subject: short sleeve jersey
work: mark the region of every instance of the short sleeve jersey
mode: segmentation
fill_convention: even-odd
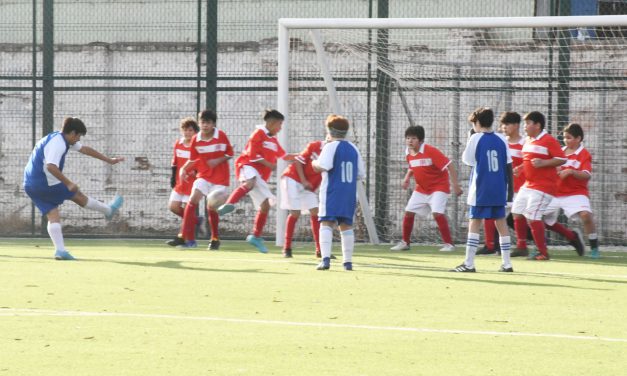
[[[592,169],[592,157],[588,151],[582,144],[574,153],[567,155],[567,160],[565,164],[558,167],[558,169],[572,169],[584,172],[591,175]],[[569,176],[564,179],[558,179],[558,184],[556,196],[561,197],[565,196],[580,195],[589,196],[588,185],[588,180],[577,179],[573,176]]]
[[[470,181],[467,202],[470,206],[505,206],[507,198],[507,182],[508,178],[507,173],[507,164],[512,163],[512,160],[507,142],[504,136],[499,133],[489,132],[474,133],[469,139],[466,147],[462,155],[462,160],[464,164],[473,167],[470,177]]]
[[[535,168],[532,164],[532,160],[537,158],[547,160],[554,158],[562,159],[566,159],[565,155],[558,141],[544,130],[535,138],[528,137],[522,149],[523,161],[523,168],[525,176],[525,187],[543,192],[551,195],[555,195],[557,188],[557,183],[558,177],[556,167],[551,167]]]
[[[233,148],[225,132],[215,127],[213,136],[209,139],[202,139],[201,133],[197,133],[192,139],[190,150],[190,160],[195,161],[195,167],[197,171],[196,179],[201,178],[213,184],[220,185],[229,186],[230,182],[230,169],[228,161],[221,163],[213,168],[208,165],[207,161],[227,156],[228,157],[233,157]]]
[[[309,143],[299,155],[295,158],[295,162],[291,163],[284,171],[283,176],[289,177],[298,182],[301,182],[294,163],[300,163],[303,167],[303,172],[306,180],[310,183],[314,191],[318,188],[322,179],[322,175],[314,170],[311,162],[319,158],[324,142],[322,141],[314,141]]]
[[[512,160],[512,168],[515,168],[523,164],[522,153],[522,148],[524,144],[524,137],[519,142],[513,143],[508,143],[509,148]],[[514,192],[518,192],[525,182],[525,178],[524,171],[520,169],[520,173],[516,176],[513,177],[513,188]]]
[[[171,165],[176,167],[176,174],[177,178],[175,187],[173,188],[175,192],[184,195],[190,195],[196,174],[195,170],[189,168],[187,175],[187,180],[180,179],[179,174],[181,169],[190,158],[190,151],[191,145],[185,145],[182,137],[174,143],[174,151]]]
[[[33,187],[41,187],[57,185],[62,182],[52,175],[45,166],[49,164],[55,165],[63,172],[66,154],[69,150],[78,151],[82,148],[82,144],[78,142],[73,145],[69,145],[61,132],[55,131],[47,135],[37,142],[31,154],[24,172],[24,186]]]
[[[270,135],[265,125],[260,125],[251,135],[248,140],[245,149],[235,162],[237,175],[239,176],[239,171],[243,166],[248,165],[256,169],[261,177],[267,182],[270,177],[273,170],[257,162],[262,159],[270,163],[276,163],[278,159],[283,157],[286,153],[279,143],[275,136]]]
[[[446,193],[450,193],[449,175],[447,168],[451,161],[438,149],[430,145],[423,143],[417,153],[412,155],[410,152],[407,152],[406,159],[415,179],[415,191],[424,194],[431,194],[437,191]]]
[[[356,206],[357,184],[357,179],[363,179],[365,172],[364,164],[360,154],[356,146],[350,142],[345,140],[337,140],[325,144],[322,149],[318,162],[319,166],[325,170],[322,173],[322,179],[319,192],[319,217],[326,217],[331,216],[336,217],[353,218]]]

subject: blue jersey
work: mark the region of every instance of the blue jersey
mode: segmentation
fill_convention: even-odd
[[[508,189],[507,182],[508,177],[507,164],[512,162],[511,156],[507,142],[503,135],[492,132],[475,133],[469,138],[467,146],[463,153],[462,160],[465,164],[473,167],[470,177],[469,191],[468,196],[468,204],[472,206],[505,206],[507,202],[507,193]]]
[[[81,146],[80,143],[69,145],[61,133],[57,131],[49,134],[42,138],[35,146],[30,156],[28,163],[25,168],[24,175],[24,186],[33,187],[39,187],[52,186],[60,183],[60,181],[50,174],[46,168],[46,164],[51,163],[55,165],[62,171],[64,167],[65,157],[69,149],[79,150]]]
[[[317,161],[319,166],[324,169],[319,194],[320,200],[318,217],[337,217],[346,218],[352,220],[356,209],[357,180],[363,178],[364,174],[364,166],[359,152],[355,145],[348,141],[342,140],[329,142],[325,144]]]

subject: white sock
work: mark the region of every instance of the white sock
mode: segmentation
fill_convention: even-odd
[[[479,244],[480,235],[477,233],[468,233],[467,239],[466,252],[466,258],[464,264],[469,268],[474,268],[474,260],[475,254]]]
[[[111,208],[107,205],[102,202],[97,200],[90,197],[87,197],[87,203],[85,206],[86,209],[97,211],[105,215],[106,215],[110,214],[111,210]]]
[[[333,235],[333,229],[328,226],[321,225],[319,231],[319,241],[321,250],[321,254],[322,258],[329,257],[331,256],[332,245]]]
[[[56,250],[65,250],[64,241],[62,231],[62,227],[60,223],[48,222],[47,226],[47,230],[50,237],[54,245]]]
[[[510,236],[500,236],[499,239],[501,251],[502,261],[504,268],[508,268],[512,267],[511,262],[510,256],[511,248],[511,241]]]
[[[340,232],[341,238],[341,242],[343,257],[343,262],[352,262],[352,256],[354,248],[354,233],[353,229],[351,229]]]

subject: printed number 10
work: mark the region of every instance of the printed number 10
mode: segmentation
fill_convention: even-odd
[[[341,179],[342,183],[352,183],[353,179],[353,165],[351,161],[347,162],[343,161],[342,163],[341,161]]]

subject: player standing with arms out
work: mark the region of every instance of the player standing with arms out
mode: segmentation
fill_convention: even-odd
[[[281,195],[281,209],[290,210],[286,222],[285,237],[284,242],[283,255],[288,258],[292,257],[292,253],[291,244],[296,224],[302,211],[309,211],[310,215],[310,222],[315,245],[315,251],[316,257],[320,258],[321,254],[319,242],[318,197],[316,192],[321,182],[322,177],[320,173],[314,170],[311,163],[318,158],[321,152],[324,142],[320,140],[308,143],[300,154],[295,157],[295,161],[288,166],[283,173],[280,183]]]
[[[190,148],[190,158],[181,169],[180,178],[185,181],[189,175],[189,170],[193,169],[197,170],[196,179],[193,183],[192,192],[189,202],[185,208],[183,222],[181,230],[185,243],[178,248],[197,248],[195,237],[195,228],[198,221],[196,214],[196,209],[202,197],[208,196],[207,209],[208,219],[211,230],[211,239],[208,250],[218,250],[220,245],[219,234],[219,217],[216,208],[224,202],[230,179],[230,170],[228,161],[234,156],[232,146],[225,132],[216,127],[217,115],[213,110],[204,110],[199,113],[200,131],[192,138]]]
[[[353,220],[355,212],[358,180],[362,180],[365,175],[364,163],[356,146],[345,139],[350,125],[346,118],[336,115],[329,115],[326,120],[326,125],[329,142],[325,144],[319,158],[312,162],[314,170],[322,173],[322,178],[319,195],[320,244],[322,260],[318,266],[317,270],[329,270],[330,264],[333,235],[333,227],[337,224],[340,231],[343,259],[343,266],[345,270],[353,270],[352,259],[354,244]]]
[[[514,175],[524,171],[525,182],[519,191],[512,205],[512,210],[517,238],[517,246],[510,256],[515,257],[528,255],[526,242],[527,224],[527,219],[538,251],[531,255],[527,259],[543,261],[549,259],[542,218],[546,209],[556,192],[558,177],[556,167],[566,163],[566,157],[558,141],[544,130],[545,126],[545,118],[543,114],[537,111],[527,113],[524,117],[527,139],[522,150],[523,164],[514,169]]]
[[[277,159],[293,160],[294,156],[285,152],[275,136],[281,131],[284,119],[284,115],[277,110],[269,109],[264,112],[263,119],[265,123],[259,126],[251,135],[242,154],[235,161],[236,175],[241,185],[231,193],[225,204],[218,208],[219,215],[224,215],[230,213],[235,209],[234,205],[242,199],[246,194],[250,194],[254,205],[258,210],[254,222],[253,233],[247,236],[246,241],[255,247],[260,253],[267,253],[268,251],[261,236],[267,219],[270,208],[274,203],[276,199],[270,190],[267,182],[276,166]]]
[[[55,131],[43,137],[34,147],[24,171],[24,190],[43,215],[47,216],[48,220],[47,231],[55,247],[55,260],[76,260],[65,248],[59,211],[58,206],[66,200],[70,200],[82,207],[102,213],[106,219],[111,219],[121,206],[123,202],[123,198],[117,194],[109,206],[82,193],[77,185],[63,174],[63,170],[66,156],[69,150],[73,150],[113,165],[123,161],[122,157],[109,158],[92,148],[81,144],[79,139],[87,133],[86,127],[80,119],[72,117],[64,118],[62,132]]]
[[[199,132],[199,128],[195,119],[188,117],[180,121],[180,129],[181,137],[177,139],[174,145],[174,151],[171,166],[172,172],[170,183],[172,190],[169,201],[169,210],[183,219],[184,208],[189,200],[195,178],[195,170],[190,169],[186,179],[177,178],[181,169],[189,159],[191,142],[193,136]],[[184,244],[183,235],[181,234],[165,243],[171,246],[175,246]]]
[[[557,222],[560,208],[564,210],[565,215],[569,218],[577,214],[581,219],[584,230],[589,239],[591,251],[588,256],[592,258],[600,258],[598,243],[598,238],[592,212],[589,198],[588,183],[591,178],[592,168],[592,157],[582,143],[584,136],[583,128],[578,124],[572,122],[563,131],[565,147],[563,149],[567,158],[567,162],[558,169],[557,193],[546,209],[544,220],[547,228],[564,236],[575,249],[581,257],[584,253],[584,247],[581,235],[578,231],[574,231]]]
[[[405,132],[405,137],[407,148],[406,158],[409,168],[402,182],[402,188],[407,190],[412,174],[415,181],[415,188],[406,206],[403,221],[402,232],[403,240],[390,249],[394,251],[409,250],[411,234],[413,230],[415,214],[425,219],[431,211],[445,245],[439,251],[448,252],[455,250],[450,232],[448,221],[445,213],[447,202],[450,192],[449,175],[456,195],[460,196],[463,192],[458,182],[456,172],[452,163],[439,149],[424,143],[425,133],[424,128],[420,126],[409,126]]]
[[[507,142],[504,136],[491,130],[494,117],[492,109],[481,107],[470,114],[468,120],[472,123],[474,132],[468,140],[467,144],[462,156],[463,163],[473,168],[471,173],[468,197],[469,213],[469,229],[466,247],[466,257],[463,263],[450,271],[455,272],[475,272],[474,258],[479,242],[479,231],[483,219],[494,219],[500,236],[502,263],[499,272],[513,272],[510,257],[510,238],[505,217],[505,209],[507,202],[513,197],[512,170],[512,161]]]

